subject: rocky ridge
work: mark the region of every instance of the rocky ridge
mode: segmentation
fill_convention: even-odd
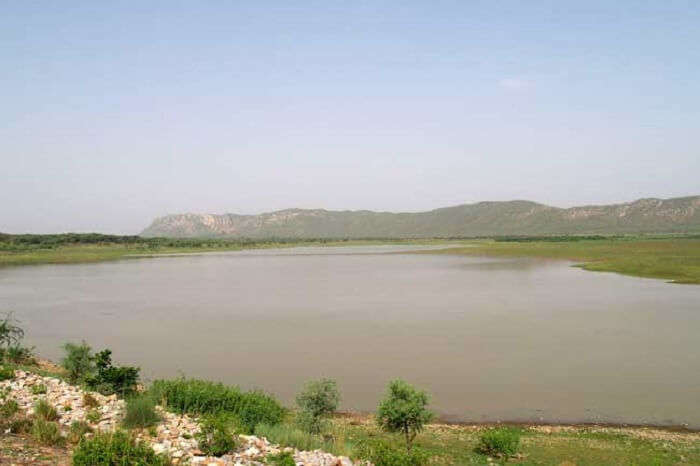
[[[467,204],[421,212],[334,211],[321,209],[290,209],[256,215],[220,214],[178,214],[157,218],[142,232],[140,236],[185,237],[305,238],[399,238],[462,237],[512,235],[608,234],[659,233],[700,233],[700,196],[668,199],[641,199],[628,203],[560,208],[523,200]]]
[[[171,457],[173,464],[182,464],[216,466],[243,466],[264,465],[264,457],[286,451],[291,451],[298,466],[353,466],[353,462],[345,457],[338,457],[322,451],[301,451],[272,444],[264,438],[253,436],[240,435],[241,447],[238,452],[220,457],[208,457],[200,451],[195,438],[200,429],[197,419],[186,415],[179,415],[168,412],[158,407],[162,416],[162,421],[155,429],[155,436],[141,430],[136,436],[150,444],[156,453],[166,453]],[[0,390],[9,389],[9,397],[15,400],[22,411],[28,415],[33,414],[34,406],[39,399],[44,399],[57,410],[59,417],[58,422],[65,431],[73,421],[86,421],[96,430],[106,432],[115,430],[119,425],[124,411],[125,403],[114,395],[104,396],[98,393],[85,391],[54,377],[48,377],[25,371],[16,370],[14,379],[0,382]],[[84,404],[84,396],[88,392],[97,402],[99,406],[95,408],[100,415],[99,419],[90,421],[88,414],[91,409]],[[38,385],[45,385],[46,393],[35,394],[31,388]]]

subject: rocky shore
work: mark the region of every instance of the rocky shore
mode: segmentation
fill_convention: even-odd
[[[295,461],[298,466],[353,466],[353,462],[347,457],[337,457],[319,450],[313,451],[301,451],[272,444],[264,438],[243,435],[239,436],[241,447],[235,453],[218,457],[208,457],[199,450],[196,437],[200,430],[198,419],[185,415],[177,415],[158,408],[162,416],[162,420],[154,429],[138,431],[137,437],[150,444],[155,452],[169,454],[173,464],[182,464],[216,466],[241,466],[264,465],[265,456],[286,451],[292,452]],[[87,392],[78,387],[69,384],[57,378],[43,376],[29,372],[16,370],[14,379],[0,382],[0,390],[9,389],[9,397],[15,400],[23,412],[30,416],[33,412],[35,403],[40,399],[44,399],[55,408],[59,416],[58,422],[66,432],[74,421],[84,421],[97,431],[109,432],[118,428],[124,412],[125,402],[114,395],[106,396],[93,392]],[[97,406],[93,408],[85,406],[85,395],[89,393],[96,402]],[[33,386],[45,386],[45,393],[39,393]],[[100,415],[87,415],[92,411]]]

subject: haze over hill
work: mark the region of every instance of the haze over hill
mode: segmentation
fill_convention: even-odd
[[[399,237],[408,238],[431,237],[461,237],[495,235],[535,235],[592,233],[603,234],[626,233],[673,233],[700,232],[700,195],[669,199],[644,199],[622,204],[560,208],[522,200],[502,202],[480,202],[414,213],[401,213],[362,211],[332,211],[320,209],[290,209],[256,215],[222,214],[177,214],[157,218],[140,235],[148,237],[158,236],[171,237],[239,237],[358,238]]]

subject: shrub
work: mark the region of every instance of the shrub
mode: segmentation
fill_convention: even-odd
[[[323,417],[333,413],[337,409],[340,399],[340,394],[335,381],[331,379],[322,379],[308,382],[307,382],[304,388],[296,397],[296,402],[301,412],[298,418],[300,426],[304,430],[311,433],[320,433],[322,429],[322,421]]]
[[[9,347],[3,351],[3,356],[5,360],[11,363],[20,364],[30,364],[35,362],[33,352],[35,348],[29,348],[18,345],[14,345]]]
[[[25,434],[31,432],[33,424],[31,420],[25,417],[18,417],[11,420],[9,424],[9,429],[11,433],[16,434]]]
[[[8,367],[0,367],[0,381],[9,380],[15,379],[14,378],[15,374],[13,369]]]
[[[122,396],[133,394],[136,390],[140,369],[136,367],[126,366],[113,366],[111,358],[111,350],[106,349],[98,353],[94,356],[96,370],[96,374],[87,377],[86,382],[91,389],[95,390],[104,395],[110,395],[116,393]]]
[[[276,455],[268,455],[265,460],[266,463],[273,466],[296,466],[296,463],[291,452],[282,452]]]
[[[423,428],[424,424],[430,421],[434,415],[426,409],[428,402],[428,396],[425,392],[417,390],[406,382],[398,379],[390,382],[386,398],[380,403],[377,413],[377,421],[381,428],[389,432],[397,432],[403,434],[406,444],[406,450],[410,453],[414,438]]]
[[[173,380],[158,380],[153,383],[149,391],[155,398],[170,410],[180,413],[185,413],[198,415],[225,412],[235,415],[246,433],[252,433],[257,425],[261,423],[274,424],[281,422],[286,412],[280,403],[271,396],[259,391],[242,392],[236,387],[232,387],[217,383],[202,380],[181,378]]]
[[[201,432],[196,436],[200,450],[208,455],[219,456],[232,452],[237,448],[238,442],[234,439],[231,418],[222,413],[219,414],[206,416],[201,423]]]
[[[47,391],[46,385],[42,384],[36,384],[31,387],[31,390],[32,394],[36,395],[45,394]]]
[[[126,402],[125,415],[123,421],[124,426],[128,428],[145,428],[156,424],[161,420],[161,416],[156,412],[154,399],[148,395],[140,394],[128,398]]]
[[[520,431],[512,428],[495,428],[487,430],[481,434],[479,443],[477,447],[477,451],[484,454],[495,456],[500,456],[507,457],[515,454],[518,450],[520,439]]]
[[[62,367],[68,372],[68,380],[74,384],[85,380],[94,370],[94,358],[91,352],[91,347],[84,342],[78,345],[70,342],[64,344],[63,348],[66,353],[61,362]]]
[[[99,433],[90,438],[84,437],[80,441],[73,454],[73,466],[120,466],[124,465],[135,466],[165,466],[171,463],[166,456],[156,454],[148,444],[140,442],[125,432],[118,431],[113,433]]]
[[[87,412],[86,416],[86,420],[92,423],[96,423],[100,421],[102,416],[99,410],[93,408],[91,410]]]
[[[374,441],[366,441],[359,445],[356,454],[360,457],[371,462],[375,466],[420,466],[428,464],[429,454],[421,449],[417,448],[413,448],[410,452],[392,446],[385,442],[376,440]]]
[[[83,421],[73,421],[70,426],[70,432],[69,430],[68,440],[74,444],[79,442],[85,434],[93,432],[93,430],[87,422]]]
[[[51,422],[42,418],[35,419],[31,429],[31,434],[34,439],[42,445],[51,446],[59,446],[65,444],[65,439],[61,434],[59,425],[55,422]]]
[[[85,392],[87,393],[84,393],[82,401],[83,401],[83,405],[87,408],[95,408],[100,406],[99,402],[91,393]]]
[[[256,425],[262,422],[273,424],[281,422],[286,412],[283,406],[273,397],[261,391],[250,391],[242,394],[238,410],[234,412],[246,433],[252,433]]]
[[[58,411],[44,399],[40,399],[35,403],[34,410],[34,414],[36,418],[41,419],[47,421],[55,421],[59,419]]]

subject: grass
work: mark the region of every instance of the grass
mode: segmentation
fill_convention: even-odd
[[[41,419],[47,421],[55,421],[59,419],[58,411],[52,406],[44,399],[40,399],[35,403],[34,410],[34,415],[37,419]]]
[[[6,367],[0,366],[0,381],[10,380],[14,379],[15,375],[14,370],[12,367]]]
[[[37,384],[32,386],[31,391],[34,395],[46,394],[47,390],[46,386],[43,384]]]
[[[308,433],[298,428],[294,422],[290,420],[289,422],[281,423],[276,425],[260,424],[255,428],[255,435],[267,438],[271,442],[286,447],[293,447],[298,449],[307,451],[320,449],[338,456],[352,456],[354,453],[355,445],[347,441],[343,429],[337,426],[325,436]]]
[[[0,267],[10,266],[53,264],[89,263],[158,256],[172,254],[185,254],[222,251],[234,251],[248,249],[286,248],[301,246],[338,246],[405,243],[418,243],[414,240],[304,240],[300,239],[288,240],[269,240],[251,241],[192,239],[190,240],[168,240],[161,244],[152,244],[145,241],[139,242],[119,244],[113,243],[96,243],[92,244],[74,243],[59,244],[52,247],[36,248],[4,249],[0,246]],[[423,240],[419,243],[431,243],[435,240]]]
[[[630,428],[597,428],[567,427],[546,429],[522,427],[517,429],[521,436],[518,456],[509,459],[492,457],[495,464],[544,465],[574,464],[578,466],[593,465],[631,465],[700,464],[700,433],[678,433],[650,429]],[[414,446],[428,453],[430,465],[486,465],[488,456],[478,451],[482,435],[492,428],[481,426],[452,426],[432,424],[416,437]],[[347,444],[360,445],[366,442],[384,441],[394,445],[401,445],[401,439],[395,435],[382,432],[369,419],[336,418],[333,423],[335,432],[342,432]]]
[[[88,423],[84,421],[73,421],[70,426],[68,437],[70,443],[76,444],[88,433],[92,433],[93,431],[92,427]]]
[[[520,440],[520,430],[507,427],[487,429],[481,434],[477,451],[488,455],[499,456],[506,458],[513,455],[517,452]]]
[[[260,391],[243,392],[239,388],[202,380],[181,378],[172,380],[155,380],[149,390],[150,395],[168,409],[175,412],[199,415],[204,414],[217,414],[222,412],[231,414],[235,416],[243,429],[247,432],[253,432],[258,423],[276,424],[282,421],[286,413],[286,409],[273,397]]]
[[[163,255],[249,249],[280,248],[299,246],[324,246],[390,244],[461,244],[455,248],[425,251],[432,254],[464,254],[471,255],[535,257],[568,260],[578,262],[582,268],[592,271],[604,271],[642,277],[665,279],[675,283],[700,284],[700,238],[665,236],[650,237],[638,236],[618,236],[602,239],[567,237],[563,239],[577,238],[577,241],[566,240],[554,241],[543,238],[517,238],[513,241],[425,239],[419,240],[354,240],[350,241],[294,240],[244,241],[195,239],[189,240],[160,240],[153,242],[147,239],[120,244],[114,243],[62,243],[48,247],[25,247],[0,249],[0,267],[9,266],[54,263],[87,263]]]
[[[161,416],[156,412],[154,399],[150,396],[144,394],[140,394],[131,397],[126,400],[125,412],[123,422],[124,427],[129,428],[146,428],[155,425],[161,420]]]
[[[31,436],[39,443],[48,446],[62,446],[65,442],[65,437],[62,436],[58,423],[49,421],[42,418],[38,418],[34,420],[31,430]]]
[[[577,262],[580,267],[588,271],[611,272],[633,276],[663,279],[676,283],[691,284],[700,284],[700,238],[670,238],[648,239],[637,237],[629,238],[621,237],[601,240],[588,240],[561,242],[542,241],[522,242],[511,242],[487,240],[465,242],[460,247],[424,252],[432,254],[460,254],[478,256],[517,257],[531,257],[567,260]]]
[[[161,466],[170,465],[170,460],[165,456],[155,454],[152,448],[145,443],[137,440],[132,436],[124,432],[119,431],[112,433],[98,433],[90,438],[83,438],[78,445],[73,454],[73,466],[103,466],[124,465]]]

